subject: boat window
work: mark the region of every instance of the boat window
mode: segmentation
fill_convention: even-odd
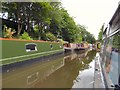
[[[113,37],[112,46],[113,44],[112,48],[112,52],[113,51],[120,53],[120,32],[115,35]]]
[[[51,44],[50,43],[50,48],[53,49],[53,45]]]
[[[37,51],[37,45],[33,43],[29,43],[25,45],[26,51],[26,52]]]

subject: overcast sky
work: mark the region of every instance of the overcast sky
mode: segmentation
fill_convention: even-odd
[[[120,0],[61,0],[62,4],[63,7],[67,10],[70,15],[70,16],[74,17],[74,19],[77,25],[78,24],[84,25],[88,27],[87,32],[88,30],[91,34],[95,34],[94,35],[97,40],[98,34],[103,23],[108,24],[108,23],[113,15],[116,9],[117,9],[118,3]]]

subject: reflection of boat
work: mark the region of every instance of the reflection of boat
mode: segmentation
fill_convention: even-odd
[[[66,52],[74,50],[70,47],[64,47],[64,51]]]
[[[68,62],[77,58],[85,58],[91,50],[86,50],[88,51],[78,51],[77,53],[77,50],[75,54],[75,52],[71,53],[70,54],[65,56],[64,58],[65,62]]]
[[[54,72],[63,66],[64,64],[63,59],[61,62],[61,60],[58,62],[53,62],[53,65],[52,63],[49,67],[45,67],[47,70],[42,71],[44,70],[40,71],[40,70],[37,72],[28,76],[27,77],[27,84],[28,86],[34,84],[38,81],[42,81]],[[45,72],[44,73],[44,74],[41,73]]]
[[[20,67],[22,68],[18,68],[15,70],[13,70],[9,72],[4,73],[6,72],[4,72],[2,77],[3,79],[2,84],[3,82],[2,86],[3,84],[3,88],[24,88],[22,87],[27,88],[32,87],[32,85],[36,84],[38,81],[41,82],[54,72],[64,66],[64,63],[63,58],[59,58],[58,60],[49,60],[50,58],[49,59],[43,62],[37,62],[31,65]],[[17,80],[17,84],[15,86],[14,84]]]
[[[64,61],[67,62],[68,62],[75,59],[76,57],[77,59],[77,54],[75,53],[73,53],[69,55],[64,57]]]
[[[87,49],[83,47],[79,47],[74,50],[85,50]]]
[[[28,76],[27,79],[27,85],[30,85],[35,82],[39,79],[39,72],[37,72],[33,74]]]

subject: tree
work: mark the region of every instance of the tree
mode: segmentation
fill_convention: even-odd
[[[30,2],[5,2],[3,3],[2,4],[2,11],[3,9],[2,13],[3,13],[7,12],[8,14],[8,19],[18,23],[18,27],[17,34],[19,36],[23,28],[23,24],[24,26],[27,21],[26,27],[27,25],[28,28],[27,29],[29,30],[29,24],[30,18],[29,20],[30,16],[30,13],[28,13],[32,11],[31,8],[32,3]]]
[[[52,37],[59,38],[72,43],[74,42],[76,43],[80,43],[81,41],[85,41],[92,42],[93,38],[94,39],[92,35],[88,32],[87,31],[85,26],[81,25],[76,25],[76,23],[74,21],[73,17],[70,17],[67,11],[61,6],[61,2],[4,2],[6,3],[2,3],[2,5],[3,13],[8,12],[8,19],[18,23],[18,28],[17,33],[18,37],[25,32],[29,34],[27,35],[35,39],[37,39],[47,40],[47,37]],[[47,35],[45,34],[48,33]]]
[[[60,8],[61,4],[60,2],[52,2],[50,3],[53,9],[52,8],[51,16],[53,17],[51,17],[50,30],[49,28],[50,32],[52,32],[56,37],[61,38],[62,38],[61,31],[62,24],[61,26],[62,19],[62,17],[61,13],[62,15],[61,10]]]
[[[78,25],[79,30],[78,28],[77,30],[79,31],[77,33],[80,35],[78,37],[82,38],[80,39],[81,41],[79,42],[83,41],[87,41],[89,43],[95,43],[95,40],[94,35],[91,34],[91,33],[87,31],[87,27],[83,25]]]
[[[75,43],[81,43],[83,38],[82,35],[80,27],[80,25],[77,25],[76,28],[75,41]]]
[[[38,27],[39,39],[43,39],[45,37],[43,35],[45,31],[46,28],[47,30],[49,23],[50,25],[51,15],[50,14],[52,10],[52,8],[49,2],[37,2],[33,4],[33,18],[34,16],[33,20],[34,20],[36,25],[38,25]]]
[[[104,27],[104,23],[100,29],[100,31],[98,35],[98,40],[102,41],[102,36]]]
[[[63,40],[71,42],[74,42],[75,40],[76,29],[76,25],[72,17],[70,17],[66,10],[62,9],[61,10],[62,21],[61,24],[61,31]]]

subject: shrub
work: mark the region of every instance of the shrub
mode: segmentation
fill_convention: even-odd
[[[4,37],[7,38],[12,38],[14,33],[17,31],[13,30],[15,29],[9,28],[8,27],[4,25]]]
[[[46,36],[47,40],[54,41],[58,40],[57,39],[51,32],[48,32],[47,34],[46,32]]]
[[[18,38],[28,40],[34,40],[27,34],[29,33],[25,32]]]

